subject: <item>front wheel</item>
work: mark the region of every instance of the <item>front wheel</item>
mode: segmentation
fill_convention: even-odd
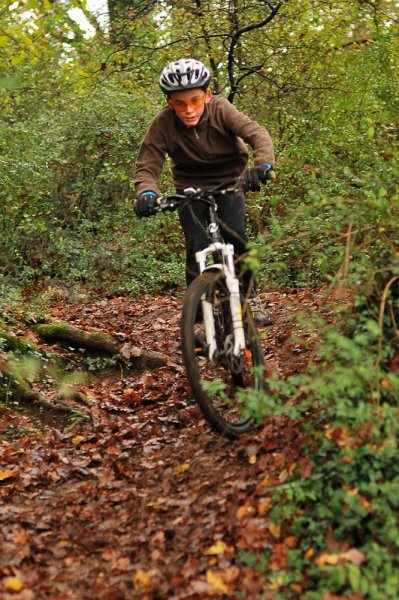
[[[242,307],[246,346],[239,357],[233,356],[233,331],[229,297],[223,273],[218,272],[208,272],[199,276],[191,283],[184,300],[181,325],[182,352],[188,378],[194,397],[207,421],[218,432],[234,438],[249,430],[253,424],[255,418],[244,411],[243,390],[252,389],[260,393],[264,388],[264,358],[259,335],[246,302]],[[211,360],[205,338],[205,330],[203,320],[202,299],[211,304],[215,331],[216,349]]]

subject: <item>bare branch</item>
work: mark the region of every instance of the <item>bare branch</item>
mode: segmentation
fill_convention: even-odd
[[[233,102],[235,96],[238,88],[238,84],[234,74],[235,58],[235,51],[240,39],[244,34],[254,30],[263,28],[274,19],[282,6],[283,2],[280,2],[276,5],[272,7],[269,2],[264,2],[271,10],[268,16],[260,22],[250,24],[236,30],[233,36],[232,36],[228,51],[227,60],[227,68],[230,86],[229,100]],[[251,74],[255,71],[252,67],[247,74]],[[241,75],[241,81],[243,78]]]

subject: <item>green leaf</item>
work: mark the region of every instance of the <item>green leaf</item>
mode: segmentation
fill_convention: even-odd
[[[21,86],[21,81],[18,77],[11,75],[0,79],[0,88],[2,88],[6,90],[11,91],[19,89]]]

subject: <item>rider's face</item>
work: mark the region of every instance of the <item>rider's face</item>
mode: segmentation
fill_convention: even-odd
[[[186,127],[193,127],[197,125],[205,110],[205,104],[210,102],[212,95],[209,89],[205,91],[199,88],[178,91],[169,93],[167,99],[168,106],[174,110],[177,117]]]

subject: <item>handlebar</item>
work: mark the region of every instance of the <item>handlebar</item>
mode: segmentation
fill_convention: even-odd
[[[191,200],[201,200],[207,202],[211,202],[215,195],[223,195],[229,193],[236,193],[242,190],[243,178],[241,177],[237,177],[230,181],[225,182],[210,190],[203,190],[200,188],[186,188],[183,194],[176,194],[161,196],[157,198],[157,203],[160,211],[175,210],[180,202]]]

